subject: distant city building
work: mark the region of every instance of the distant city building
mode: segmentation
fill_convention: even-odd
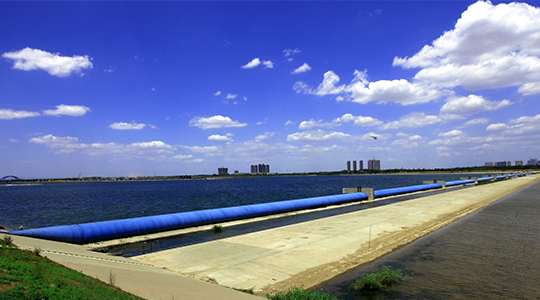
[[[251,173],[254,174],[266,174],[270,173],[270,166],[267,164],[261,164],[257,165],[251,165]]]
[[[500,162],[496,162],[495,165],[497,167],[505,167],[507,166],[507,162],[505,161],[498,161]]]
[[[529,161],[527,163],[528,166],[533,166],[538,165],[538,159],[529,159]]]
[[[228,175],[228,168],[222,167],[220,168],[218,168],[218,175]]]
[[[380,165],[380,160],[372,159],[373,160],[368,160],[368,170],[381,170]]]
[[[485,162],[485,166],[488,167],[493,167],[494,165],[494,163],[492,162]]]
[[[356,172],[357,170],[357,163],[355,159],[353,162],[353,171]]]
[[[351,170],[351,162],[349,161],[347,161],[347,172],[350,172]]]
[[[515,161],[515,166],[523,166],[523,161]]]
[[[511,161],[508,161],[507,164],[507,166],[511,166]]]
[[[359,160],[359,170],[362,171],[363,171],[364,167],[363,164],[363,160]]]

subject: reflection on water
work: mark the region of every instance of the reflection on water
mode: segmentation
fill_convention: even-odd
[[[363,266],[335,278],[319,289],[332,293],[342,299],[521,299],[540,299],[540,204],[540,182],[488,206],[477,212],[422,238],[407,246],[371,264]],[[388,265],[401,270],[409,276],[386,292],[358,297],[347,292],[346,285],[365,273],[377,271],[384,265]]]

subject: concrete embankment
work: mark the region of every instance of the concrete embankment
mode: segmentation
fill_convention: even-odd
[[[134,257],[131,259],[144,263],[171,270],[197,279],[201,279],[240,289],[252,289],[263,294],[288,289],[292,286],[310,288],[361,264],[369,262],[411,242],[419,237],[429,233],[531,184],[540,179],[539,175],[533,175],[486,185],[439,194],[340,215],[222,239]]]

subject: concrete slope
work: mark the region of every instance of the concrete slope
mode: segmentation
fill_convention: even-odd
[[[243,289],[251,289],[262,294],[284,290],[294,286],[308,288],[315,286],[358,265],[372,261],[428,233],[438,229],[493,202],[527,186],[540,179],[539,175],[534,175],[460,190],[449,191],[444,193],[321,219],[222,239],[134,257],[131,259],[144,263],[166,268],[191,277],[216,282],[221,285]]]
[[[31,250],[38,247],[42,250],[41,255],[72,269],[101,280],[107,282],[111,272],[116,276],[116,286],[123,290],[146,299],[176,299],[191,300],[210,299],[247,300],[260,298],[217,285],[186,277],[174,272],[125,258],[108,255],[89,251],[83,246],[18,236],[12,236],[15,245],[21,248]]]

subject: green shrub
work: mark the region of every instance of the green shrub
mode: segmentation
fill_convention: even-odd
[[[2,238],[3,243],[7,246],[12,246],[13,244],[13,239],[12,237],[8,235],[4,235]]]
[[[399,281],[403,276],[400,270],[392,270],[387,266],[383,266],[379,272],[367,274],[356,280],[354,283],[350,284],[349,289],[353,291],[377,291],[386,288]]]
[[[220,225],[214,225],[212,228],[212,230],[214,234],[221,233],[223,231],[223,227]]]
[[[325,292],[316,292],[306,291],[298,288],[294,288],[286,292],[282,292],[272,295],[267,294],[266,297],[267,299],[276,300],[338,300],[336,297]]]

